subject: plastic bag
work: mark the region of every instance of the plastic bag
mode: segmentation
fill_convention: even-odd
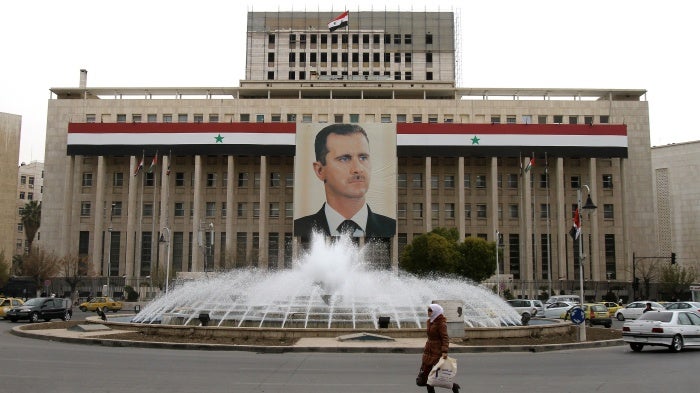
[[[457,373],[457,360],[448,356],[446,359],[441,358],[432,369],[428,377],[427,385],[451,389],[453,386],[454,379]]]

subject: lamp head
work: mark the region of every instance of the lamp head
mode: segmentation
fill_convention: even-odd
[[[593,202],[591,198],[590,193],[588,196],[585,204],[582,208],[582,209],[587,210],[593,210],[597,208],[597,207]]]

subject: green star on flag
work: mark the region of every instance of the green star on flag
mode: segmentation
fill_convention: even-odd
[[[223,143],[223,141],[224,137],[219,134],[213,138],[215,138],[215,143]]]
[[[475,135],[472,139],[471,137],[472,145],[478,145],[480,140],[481,139],[476,136]]]

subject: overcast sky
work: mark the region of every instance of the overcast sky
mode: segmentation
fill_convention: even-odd
[[[700,1],[599,0],[579,1],[562,0],[400,1],[303,1],[125,0],[55,0],[50,1],[3,1],[0,23],[2,58],[0,62],[0,112],[22,115],[20,161],[44,160],[47,102],[51,87],[78,87],[80,68],[88,69],[87,87],[238,86],[245,73],[245,51],[246,11],[304,11],[343,11],[349,3],[351,13],[358,10],[423,11],[452,10],[461,14],[461,87],[504,87],[646,89],[650,108],[651,146],[700,139],[693,115],[698,110],[695,92],[700,92],[698,46]]]

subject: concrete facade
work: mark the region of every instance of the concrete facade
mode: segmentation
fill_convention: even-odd
[[[17,212],[16,208],[18,169],[21,128],[21,116],[5,113],[0,113],[0,252],[4,253],[6,261],[11,261],[11,257],[15,254],[15,244],[17,232],[17,223],[16,218]]]
[[[14,254],[20,254],[24,253],[27,246],[27,241],[23,226],[21,222],[21,216],[20,211],[30,201],[42,202],[44,166],[43,162],[33,161],[28,164],[21,163],[18,169],[17,185],[16,208],[16,237]],[[40,246],[41,234],[41,227],[35,236],[33,246]]]
[[[396,267],[401,250],[415,237],[436,227],[456,227],[462,236],[479,236],[493,242],[497,230],[504,235],[500,262],[501,274],[515,278],[510,287],[522,296],[534,296],[543,286],[568,293],[578,287],[578,257],[568,233],[578,190],[587,185],[598,210],[583,217],[586,292],[597,299],[613,285],[624,286],[631,282],[631,254],[653,252],[657,249],[652,187],[648,107],[644,90],[459,88],[454,86],[454,28],[452,24],[434,42],[449,42],[452,47],[439,57],[440,71],[428,80],[421,47],[412,58],[411,79],[407,80],[404,55],[399,79],[356,78],[339,70],[338,79],[298,80],[300,69],[294,69],[297,80],[290,80],[288,64],[268,64],[259,60],[267,57],[270,32],[251,27],[263,13],[249,14],[247,78],[238,88],[87,88],[85,71],[77,88],[54,88],[48,108],[46,147],[46,192],[43,205],[42,242],[61,254],[72,253],[87,256],[98,273],[131,277],[146,277],[156,263],[165,267],[166,245],[155,242],[166,226],[171,233],[171,263],[176,273],[251,266],[268,269],[287,268],[299,245],[291,237],[295,156],[231,154],[163,156],[157,171],[147,180],[130,175],[143,155],[139,152],[115,155],[67,155],[67,132],[70,123],[264,122],[323,123],[343,122],[380,123],[532,124],[627,125],[627,157],[584,156],[571,154],[547,157],[549,181],[543,181],[545,160],[539,152],[529,182],[519,175],[530,154],[503,156],[458,155],[433,157],[417,154],[398,156],[397,235],[390,240],[387,265]],[[215,239],[213,249],[203,249],[197,239],[211,223]],[[406,32],[376,23],[370,31],[405,38]],[[280,26],[275,45],[291,46],[288,30]],[[290,48],[275,48],[277,60]],[[440,20],[451,20],[452,13],[439,13]],[[545,243],[549,232],[551,239],[550,256]],[[353,23],[351,18],[348,38],[352,43]],[[317,76],[334,69],[320,67]],[[411,37],[425,36],[424,29]],[[314,27],[305,34],[319,33]],[[304,27],[293,27],[301,35]],[[93,182],[84,183],[87,173]],[[361,40],[365,28],[357,31]],[[274,80],[267,79],[272,69]]]

